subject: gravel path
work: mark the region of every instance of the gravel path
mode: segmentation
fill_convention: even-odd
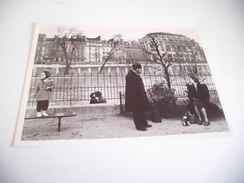
[[[200,126],[196,124],[191,125],[186,127],[181,124],[181,119],[162,119],[162,123],[154,123],[150,121],[148,122],[153,125],[153,126],[146,131],[136,131],[132,118],[119,115],[112,116],[105,116],[97,118],[87,119],[81,119],[79,116],[70,118],[62,118],[61,130],[59,133],[57,129],[58,119],[49,119],[25,120],[23,130],[22,139],[23,141],[42,140],[55,140],[78,139],[88,139],[111,138],[135,137],[156,136],[172,135],[181,134],[193,134],[200,133],[223,132],[228,132],[229,130],[228,126],[225,119],[219,119],[211,122],[211,126]]]

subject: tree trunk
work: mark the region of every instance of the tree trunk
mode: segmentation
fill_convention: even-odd
[[[67,64],[65,70],[64,74],[67,75],[65,74],[69,74],[70,66],[70,64]]]
[[[168,88],[172,89],[171,88],[171,84],[169,75],[168,70],[169,69],[165,69],[165,78],[167,82]]]

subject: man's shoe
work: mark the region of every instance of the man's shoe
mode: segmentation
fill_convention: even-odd
[[[153,126],[149,124],[144,127],[150,128],[148,127],[152,127]]]
[[[142,131],[147,131],[147,128],[145,127],[141,128],[137,128],[137,130]]]

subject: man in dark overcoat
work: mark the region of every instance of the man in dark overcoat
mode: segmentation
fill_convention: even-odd
[[[146,131],[148,127],[150,127],[153,125],[149,125],[146,118],[145,113],[145,112],[150,110],[150,106],[148,98],[146,94],[146,93],[142,79],[140,76],[141,71],[142,73],[142,68],[140,63],[134,63],[132,66],[133,70],[129,71],[126,77],[126,83],[125,104],[125,110],[128,112],[132,112],[135,125],[137,130],[144,131]]]

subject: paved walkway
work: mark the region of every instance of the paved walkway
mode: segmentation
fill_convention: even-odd
[[[150,121],[148,122],[153,125],[153,126],[146,131],[136,131],[132,118],[119,115],[115,115],[111,116],[105,116],[97,118],[83,119],[79,116],[71,118],[62,118],[61,132],[58,132],[58,128],[57,126],[58,122],[57,119],[49,119],[25,120],[23,130],[22,140],[55,140],[78,139],[89,139],[112,138],[135,137],[156,136],[160,136],[182,134],[211,133],[212,132],[225,132],[229,131],[229,129],[225,119],[219,119],[211,122],[211,126],[204,126],[195,124],[186,127],[181,124],[181,119],[162,119],[162,123],[154,123]]]

